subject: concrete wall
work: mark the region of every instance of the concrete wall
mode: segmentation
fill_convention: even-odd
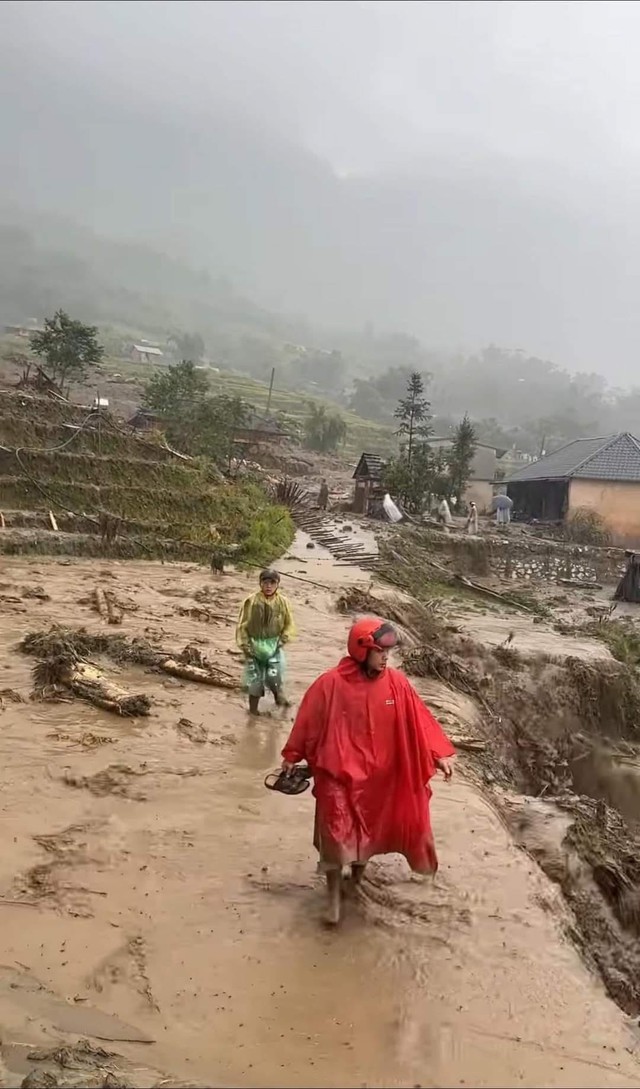
[[[495,449],[478,445],[475,450],[471,466],[471,473],[472,479],[494,480],[497,468],[497,461]]]
[[[600,514],[611,534],[613,543],[620,546],[640,549],[640,483],[614,482],[575,479],[571,481],[569,491],[569,514],[580,507],[594,510]]]
[[[492,482],[494,482],[498,463],[494,447],[477,446],[472,460],[470,480],[464,493],[464,499],[467,504],[473,500],[477,505],[479,513],[489,513],[493,492]],[[449,450],[451,446],[451,439],[437,439],[429,442],[433,449],[442,449]]]

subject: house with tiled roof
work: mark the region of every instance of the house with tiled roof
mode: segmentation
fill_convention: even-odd
[[[602,517],[615,543],[629,547],[640,547],[640,441],[628,432],[611,436],[575,439],[557,450],[517,470],[506,482],[507,493],[514,503],[514,511],[529,519],[552,522],[562,521],[578,509],[594,510]]]

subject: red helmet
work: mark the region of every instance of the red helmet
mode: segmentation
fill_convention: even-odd
[[[368,617],[354,623],[349,633],[347,649],[349,655],[357,662],[362,664],[366,661],[369,650],[375,648],[388,649],[396,645],[398,641],[397,633],[392,625],[378,618]]]

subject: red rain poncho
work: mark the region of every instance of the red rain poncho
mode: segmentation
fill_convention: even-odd
[[[428,784],[436,770],[435,759],[454,755],[454,748],[403,673],[389,667],[372,680],[352,658],[346,657],[334,668],[317,679],[305,695],[282,756],[291,763],[306,760],[313,771],[316,812],[315,843],[323,863],[338,864],[367,861],[373,855],[394,852],[404,855],[413,871],[430,874],[438,868],[429,814],[431,791]]]

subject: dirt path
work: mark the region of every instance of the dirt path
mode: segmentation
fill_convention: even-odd
[[[6,703],[0,714],[3,844],[0,860],[0,897],[36,900],[37,907],[0,904],[0,1039],[11,1086],[29,1068],[28,1049],[83,1037],[121,1056],[126,1084],[155,1085],[161,1069],[186,1082],[226,1086],[618,1086],[639,1084],[634,1034],[561,932],[566,919],[556,889],[513,844],[492,808],[461,776],[451,788],[437,783],[433,810],[442,868],[436,881],[414,880],[394,857],[373,866],[360,902],[352,904],[340,932],[326,933],[318,923],[322,900],[311,847],[312,799],[275,797],[262,787],[263,774],[275,766],[290,719],[274,714],[249,725],[239,694],[198,687],[128,668],[117,676],[121,684],[152,696],[153,717],[131,723],[82,704]],[[104,622],[78,601],[98,579],[140,607],[124,621],[124,634],[161,633],[167,647],[201,639],[204,652],[217,650],[219,664],[235,671],[232,623],[197,621],[177,611],[195,605],[192,594],[207,585],[219,591],[213,610],[234,616],[239,600],[253,585],[254,576],[227,576],[217,584],[201,569],[156,564],[4,560],[0,601],[0,685],[30,694],[29,662],[11,649],[22,633],[55,620],[104,630]],[[296,700],[321,669],[335,663],[349,623],[333,610],[334,593],[287,579],[301,634],[290,655],[290,691]],[[301,542],[281,568],[333,588],[353,577]],[[203,725],[210,740],[196,745],[176,728],[182,717]],[[465,715],[445,691],[429,690],[451,720]],[[22,588],[42,584],[51,600],[24,598]]]

